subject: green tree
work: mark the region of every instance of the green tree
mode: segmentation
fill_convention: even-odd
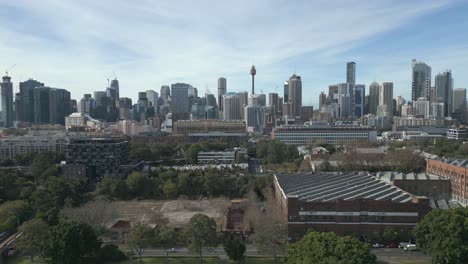
[[[177,193],[177,187],[172,181],[168,180],[164,183],[163,188],[163,192],[165,197],[169,199],[172,198],[176,197]]]
[[[383,234],[383,238],[386,244],[387,243],[394,243],[396,240],[399,234],[394,228],[390,227],[387,226],[384,230]]]
[[[154,230],[148,226],[144,225],[140,223],[136,223],[131,229],[127,237],[127,245],[132,249],[136,251],[139,257],[139,261],[142,262],[141,256],[145,249],[149,247],[155,243],[155,237]]]
[[[22,187],[24,187],[26,183],[24,178],[19,175],[19,173],[12,170],[4,170],[6,171],[2,171],[2,174],[0,178],[0,204],[2,201],[11,200],[15,200],[19,198],[20,193],[22,189]]]
[[[47,153],[40,153],[35,156],[31,165],[31,170],[34,177],[35,182],[36,186],[38,183],[38,179],[44,179],[43,174],[45,172],[52,166],[55,166],[52,159],[51,158]]]
[[[44,257],[48,258],[50,263],[71,264],[89,263],[90,259],[94,259],[100,247],[101,243],[98,239],[96,234],[92,227],[86,224],[72,221],[73,222],[61,222],[57,225],[51,228],[48,238],[44,241],[43,248],[43,253]]]
[[[412,232],[416,240],[416,244],[432,257],[434,263],[446,263],[455,264],[468,263],[468,208],[459,208],[461,209],[439,210],[433,210],[419,221]]]
[[[246,211],[246,219],[253,227],[255,232],[251,237],[256,247],[262,252],[272,254],[274,259],[274,263],[277,263],[277,254],[284,250],[287,240],[287,228],[281,208],[280,209],[274,197],[273,190],[269,187],[264,187],[261,192],[261,196],[259,196],[262,200],[257,199],[258,194],[250,193],[249,196],[249,205]],[[268,178],[264,180],[268,182]]]
[[[236,264],[238,264],[245,259],[245,255],[246,247],[243,243],[237,240],[229,240],[224,243],[224,249],[226,253],[231,260],[235,261]]]
[[[129,158],[130,160],[139,161],[144,160],[148,161],[153,160],[153,156],[154,156],[152,152],[148,146],[144,144],[131,144],[129,154]]]
[[[148,198],[152,196],[154,188],[153,187],[153,183],[150,178],[146,175],[140,172],[133,172],[127,177],[126,182],[127,185],[129,190],[133,197],[135,197]]]
[[[188,163],[195,164],[197,163],[197,158],[198,154],[201,150],[201,148],[199,144],[192,144],[185,152],[184,154],[186,159]]]
[[[196,214],[191,218],[187,227],[185,231],[186,236],[189,242],[189,249],[199,254],[200,259],[200,263],[203,263],[203,247],[213,247],[219,244],[216,231],[216,224],[214,220],[203,214]]]
[[[0,233],[7,230],[12,230],[23,221],[26,219],[30,212],[30,210],[27,203],[23,201],[19,200],[13,201],[8,201],[0,205]]]
[[[44,241],[46,241],[48,236],[49,228],[48,224],[41,219],[34,219],[24,223],[19,229],[20,232],[22,232],[22,236],[15,242],[16,249],[22,252],[30,254],[31,263],[35,259],[33,258],[35,254],[40,254]]]
[[[335,234],[330,232],[326,233],[320,233],[312,231],[307,233],[302,240],[292,244],[288,247],[286,254],[286,263],[296,264],[297,263],[315,263],[358,264],[370,264],[377,263],[375,255],[371,254],[368,246],[354,238],[348,237],[340,237]]]
[[[126,255],[118,248],[118,246],[111,244],[107,244],[99,249],[96,257],[97,263],[98,263],[119,262],[127,259]]]

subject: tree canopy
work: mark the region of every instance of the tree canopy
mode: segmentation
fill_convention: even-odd
[[[437,263],[452,263],[456,264],[460,263],[468,263],[468,208],[459,208],[461,209],[439,210],[433,210],[425,216],[422,219],[415,227],[413,231],[418,248],[419,247],[432,256],[433,260]]]
[[[89,263],[88,259],[94,259],[100,248],[101,243],[98,239],[96,234],[92,227],[86,224],[72,221],[73,222],[62,222],[51,228],[48,237],[44,242],[43,249],[43,255],[48,259],[50,263],[72,264]]]
[[[127,241],[127,245],[132,249],[136,251],[139,257],[140,263],[141,261],[141,257],[144,250],[149,247],[155,243],[155,235],[154,230],[150,227],[146,225],[140,224],[142,223],[138,223],[133,226],[132,227],[129,234],[128,233]]]
[[[191,218],[187,227],[185,231],[186,236],[189,242],[189,249],[199,254],[200,258],[200,261],[203,261],[203,255],[202,255],[204,247],[213,247],[218,245],[218,240],[216,230],[216,222],[211,218],[203,214],[196,214]]]
[[[311,231],[306,234],[303,239],[289,246],[286,253],[286,263],[294,264],[305,263],[330,264],[370,264],[377,263],[375,255],[371,254],[368,246],[354,238],[348,237],[340,237],[335,234],[330,232],[322,233]]]
[[[244,255],[246,250],[246,245],[241,242],[237,240],[229,240],[224,243],[224,249],[229,258],[237,263],[241,263],[242,259],[243,261],[245,257]]]

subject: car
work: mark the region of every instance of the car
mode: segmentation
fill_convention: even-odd
[[[170,248],[165,251],[168,253],[175,253],[176,252],[175,248]]]
[[[402,242],[400,243],[399,243],[398,247],[402,249],[403,249],[409,244],[411,244],[406,242]]]
[[[382,244],[380,244],[376,243],[371,246],[374,248],[381,248],[386,247]]]
[[[415,244],[408,244],[404,249],[404,250],[409,251],[415,251],[419,250]]]
[[[397,246],[393,243],[391,243],[387,245],[387,248],[396,248]]]

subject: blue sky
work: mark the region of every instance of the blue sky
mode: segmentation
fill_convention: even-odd
[[[227,78],[228,91],[250,91],[250,65],[255,64],[257,69],[256,90],[282,93],[282,84],[295,72],[303,78],[303,105],[317,105],[319,92],[328,90],[328,85],[345,81],[346,61],[357,62],[357,82],[368,86],[373,81],[381,82],[388,81],[394,82],[394,96],[410,97],[411,77],[411,59],[423,60],[432,67],[433,75],[446,69],[452,70],[456,88],[468,88],[468,1],[418,0],[405,1],[359,0],[325,1],[249,0],[230,1],[122,0],[40,0],[0,0],[0,69],[5,69],[14,64],[18,64],[10,73],[17,89],[19,81],[34,78],[50,86],[71,90],[73,98],[78,99],[85,93],[105,89],[108,78],[115,74],[120,81],[121,95],[135,99],[138,91],[153,89],[159,91],[161,85],[187,81],[199,89],[199,94],[204,94],[207,89],[216,94],[216,79],[222,76]]]

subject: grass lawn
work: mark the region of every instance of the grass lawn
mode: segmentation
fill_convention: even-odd
[[[169,262],[164,256],[159,258],[143,258],[143,263],[156,264],[199,264],[199,258],[183,257],[173,257],[169,258]],[[41,264],[45,263],[41,261],[40,258],[35,258],[34,262],[30,262],[29,257],[15,257],[13,258],[8,258],[5,264]],[[247,258],[246,264],[269,264],[273,263],[273,259],[263,258]],[[221,263],[226,264],[233,264],[234,262],[222,260],[214,257],[208,257],[204,259],[204,264],[219,264]],[[133,259],[120,262],[113,262],[111,263],[126,264],[139,264],[138,259]]]

